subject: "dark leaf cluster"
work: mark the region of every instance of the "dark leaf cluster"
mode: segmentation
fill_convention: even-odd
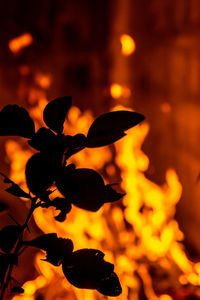
[[[10,265],[12,264],[17,266],[18,264],[18,259],[16,255],[12,254],[1,254],[0,257],[0,287],[2,287],[4,280],[5,275],[9,266]]]
[[[117,276],[114,270],[114,265],[104,260],[104,253],[98,250],[94,249],[81,249],[73,252],[73,244],[70,239],[58,238],[54,232],[49,234],[45,234],[37,238],[30,241],[25,241],[24,244],[30,246],[36,247],[45,251],[46,251],[46,261],[56,266],[62,265],[63,272],[68,281],[73,285],[79,288],[92,289],[96,289],[101,293],[108,296],[118,296],[121,292],[121,286]]]
[[[135,126],[144,120],[144,116],[135,112],[125,111],[116,111],[100,115],[91,125],[86,136],[80,132],[73,136],[64,134],[64,123],[72,103],[71,97],[60,97],[48,103],[43,112],[43,119],[47,127],[41,127],[37,132],[33,121],[25,109],[16,105],[7,105],[0,113],[0,136],[10,135],[28,138],[28,143],[36,152],[27,162],[25,171],[27,186],[31,192],[27,193],[5,175],[0,173],[4,178],[4,183],[11,185],[5,191],[15,196],[29,199],[31,203],[31,208],[24,225],[9,225],[0,230],[0,248],[2,252],[0,256],[0,282],[3,287],[3,291],[0,299],[2,299],[4,291],[11,279],[10,275],[13,266],[17,265],[18,257],[26,247],[33,246],[46,251],[46,261],[56,266],[62,265],[63,273],[70,283],[79,288],[95,289],[107,296],[118,296],[121,292],[121,287],[117,276],[114,271],[114,266],[104,260],[104,255],[101,251],[94,249],[81,249],[73,252],[73,244],[70,239],[58,238],[55,232],[46,234],[30,241],[23,241],[23,232],[28,226],[28,222],[34,210],[38,207],[48,208],[53,206],[58,212],[55,220],[62,222],[66,219],[66,215],[71,211],[72,204],[82,209],[94,212],[100,209],[104,203],[115,202],[125,195],[113,189],[114,184],[105,184],[101,175],[92,169],[78,168],[73,164],[68,164],[68,160],[71,156],[85,148],[92,148],[106,146],[120,139],[126,135],[125,131]],[[52,198],[53,192],[56,187],[63,196]],[[12,292],[23,292],[22,286],[18,285],[12,288]]]

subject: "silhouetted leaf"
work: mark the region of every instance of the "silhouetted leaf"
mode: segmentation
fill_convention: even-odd
[[[91,169],[75,169],[69,174],[67,168],[63,168],[63,173],[57,181],[56,184],[59,190],[66,198],[70,200],[71,203],[81,208],[91,211],[96,211],[102,206],[104,202],[105,196],[104,182],[102,178],[98,173]]]
[[[37,238],[30,241],[24,241],[24,245],[36,247],[46,251],[47,256],[45,260],[56,266],[60,265],[60,264],[64,258],[67,259],[71,254],[73,250],[73,244],[71,240],[70,239],[58,238],[56,233],[48,233],[50,234],[45,234]]]
[[[14,286],[16,287],[11,288],[11,292],[14,293],[24,293],[24,289],[23,288],[19,286]]]
[[[106,202],[113,202],[118,200],[122,198],[124,194],[116,192],[112,187],[113,184],[104,185],[104,181],[100,174],[95,171],[91,169],[77,169],[64,167],[62,171],[57,179],[56,184],[58,189],[71,203],[80,208],[91,211],[96,211]]]
[[[42,203],[40,206],[42,207],[46,207],[46,208],[50,207],[51,201],[49,197],[49,195],[53,193],[53,191],[51,190],[44,190],[46,191],[41,191],[39,195],[39,197]]]
[[[29,198],[30,200],[30,195],[22,190],[18,185],[11,180],[4,174],[1,171],[0,173],[4,178],[4,183],[11,183],[11,187],[10,187],[4,190],[7,191],[9,193],[18,197]]]
[[[48,103],[44,110],[43,115],[44,122],[45,122],[48,127],[57,133],[62,133],[63,129],[63,125],[66,117],[66,115],[70,108],[72,103],[72,98],[69,96],[65,97],[61,97],[54,100]]]
[[[52,185],[53,181],[54,181],[59,168],[61,167],[62,160],[62,156],[61,155],[55,156],[57,155],[49,155],[45,153],[36,153],[36,154],[32,156],[29,160],[26,165],[26,169],[25,171],[27,184],[31,192],[36,195],[39,195]]]
[[[55,135],[51,130],[44,127],[42,127],[35,133],[31,140],[28,141],[28,142],[31,146],[37,150],[41,151],[42,150],[45,148],[46,150],[47,145],[51,144],[52,142],[52,140],[51,139],[55,137]]]
[[[112,272],[109,276],[103,279],[102,279],[100,283],[101,287],[97,289],[98,291],[99,292],[104,295],[113,297],[115,296],[119,296],[121,294],[122,290],[119,280],[115,272]]]
[[[67,176],[68,176],[72,174],[73,174],[73,173],[76,168],[75,164],[72,163],[68,165],[61,169],[59,175],[61,176],[59,177],[63,179],[63,175],[64,177]]]
[[[0,135],[2,136],[9,135],[16,136],[20,136],[26,138],[31,138],[35,132],[35,128],[33,120],[30,118],[29,114],[24,108],[20,107],[17,105],[8,105],[4,107],[0,113]]]
[[[64,274],[70,283],[79,288],[96,289],[101,288],[101,284],[102,280],[110,276],[114,269],[114,265],[105,261],[104,260],[104,253],[98,250],[94,249],[82,249],[72,253],[72,256],[70,262],[64,260],[62,264]]]
[[[9,225],[0,230],[0,249],[2,249],[5,253],[9,253],[11,251],[20,235],[22,231],[22,230],[21,226],[15,225]]]
[[[127,135],[122,131],[106,130],[107,131],[102,131],[98,133],[99,134],[93,136],[89,136],[87,137],[87,141],[86,146],[89,148],[99,147],[108,145],[115,142],[125,136]]]
[[[119,193],[112,188],[112,186],[117,185],[115,184],[107,184],[105,187],[106,193],[106,197],[104,202],[114,202],[120,200],[124,195],[125,197],[125,193]]]
[[[85,148],[86,144],[86,139],[85,135],[81,134],[78,134],[72,137],[71,138],[69,145],[68,143],[68,148],[65,154],[66,159],[67,159],[74,154],[80,151]]]
[[[65,221],[66,217],[66,216],[71,210],[71,203],[68,199],[64,198],[57,197],[52,201],[51,202],[51,206],[57,207],[56,208],[56,210],[60,210],[60,213],[54,218],[58,221],[61,222]]]
[[[18,260],[17,256],[16,256],[13,254],[3,254],[1,255],[0,256],[0,286],[2,286],[3,282],[7,269],[9,265],[10,264],[18,265],[16,264],[18,264]]]
[[[28,142],[33,148],[42,152],[53,153],[61,153],[63,154],[66,148],[68,148],[71,142],[72,138],[71,136],[67,135],[68,136],[60,135],[56,135],[49,129],[42,127],[37,132],[33,137],[31,141],[30,139]]]
[[[88,135],[93,135],[97,134],[102,131],[112,130],[116,130],[125,131],[133,127],[142,122],[145,118],[144,116],[138,113],[129,111],[113,111],[115,112],[111,112],[100,115],[92,124],[89,130]]]
[[[36,247],[42,249],[42,250],[46,250],[51,247],[52,247],[55,241],[57,241],[57,234],[55,233],[47,233],[49,234],[44,234],[32,240],[28,241],[24,241],[24,244],[30,246]]]
[[[87,147],[98,147],[107,145],[116,141],[123,137],[126,134],[123,132],[135,126],[144,120],[145,118],[144,116],[140,114],[135,112],[125,111],[116,111],[100,115],[92,124],[89,129],[87,136]]]

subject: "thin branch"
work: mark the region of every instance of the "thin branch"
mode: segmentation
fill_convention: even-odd
[[[11,276],[10,279],[12,280],[21,286],[22,286],[22,283],[21,283]]]
[[[31,207],[26,219],[23,226],[21,226],[22,230],[17,242],[16,247],[13,254],[17,256],[18,256],[20,252],[19,252],[21,248],[21,243],[20,238],[23,233],[23,231],[27,228],[28,224],[29,221],[36,207],[36,204],[37,198],[33,199],[32,200]],[[2,292],[1,290],[0,300],[3,300],[4,295],[10,281],[12,277],[11,276],[12,271],[14,266],[14,263],[11,263],[8,267],[8,269],[5,275],[4,282],[2,286]],[[24,248],[23,252],[25,250]]]
[[[22,254],[27,248],[27,246],[23,246],[25,247],[19,252],[18,251],[18,256]]]
[[[11,214],[8,213],[8,216],[12,219],[15,224],[20,226],[20,225]]]

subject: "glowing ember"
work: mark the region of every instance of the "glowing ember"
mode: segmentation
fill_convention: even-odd
[[[116,83],[113,83],[110,87],[110,93],[113,98],[116,99],[121,98],[119,97],[129,98],[131,94],[131,90],[129,88]]]
[[[117,169],[121,168],[122,189],[126,191],[126,195],[123,200],[123,207],[114,205],[107,205],[94,214],[74,207],[64,223],[54,221],[55,210],[38,208],[34,213],[35,222],[44,233],[55,232],[60,236],[72,239],[76,250],[82,248],[96,248],[103,251],[106,255],[106,259],[114,263],[116,272],[119,276],[124,292],[117,298],[121,300],[134,299],[139,299],[143,293],[148,300],[172,300],[174,293],[185,293],[184,287],[187,283],[196,286],[200,285],[200,265],[192,262],[186,256],[183,245],[180,243],[184,237],[174,217],[175,213],[175,207],[180,198],[182,189],[181,185],[174,170],[170,169],[166,173],[166,184],[160,187],[146,178],[144,174],[148,167],[149,161],[147,156],[142,152],[141,147],[149,129],[149,124],[145,123],[130,130],[126,137],[115,143],[116,156],[114,165],[111,149],[107,147],[103,147],[96,150],[86,149],[74,156],[72,161],[79,167],[91,167],[100,171],[106,166],[105,170],[111,176],[115,175]],[[89,300],[106,299],[93,290],[86,290],[78,289],[70,285],[64,277],[60,269],[41,260],[44,256],[40,253],[36,256],[35,265],[40,274],[36,279],[26,282],[23,286],[25,293],[19,296],[15,296],[12,300],[33,300],[41,294],[44,300],[59,299]],[[84,114],[76,107],[72,107],[69,113],[67,131],[70,135],[79,132],[85,133],[92,121],[92,114],[87,110]],[[12,178],[21,183],[23,169],[26,157],[21,159],[22,166],[16,166],[16,162],[23,155],[22,148],[19,144],[13,148],[13,142],[9,141],[7,145],[7,153],[11,161]],[[39,123],[39,114],[44,104],[44,100],[38,103],[42,106],[35,110],[37,119]],[[115,107],[116,111],[124,107]],[[31,153],[27,152],[27,157]]]
[[[9,41],[8,45],[11,52],[13,52],[15,54],[19,53],[22,49],[26,47],[31,45],[32,44],[34,40],[33,41],[33,36],[29,33],[25,33]]]
[[[49,87],[51,84],[51,77],[49,75],[45,74],[37,73],[39,74],[36,74],[35,80],[37,84],[41,87],[45,89],[49,88]]]
[[[123,55],[128,56],[132,54],[132,52],[133,54],[136,48],[136,45],[134,40],[131,36],[127,34],[123,34],[123,36],[122,34],[120,38],[121,46],[121,51]]]
[[[121,97],[122,93],[122,89],[121,85],[117,84],[112,84],[110,88],[110,92],[112,97],[116,99]]]

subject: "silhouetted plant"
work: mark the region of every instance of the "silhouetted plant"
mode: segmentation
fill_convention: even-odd
[[[15,286],[10,291],[22,293],[23,289],[18,281],[12,277],[13,267],[18,265],[18,257],[28,245],[46,251],[46,261],[56,266],[62,265],[63,273],[70,283],[78,288],[95,289],[104,295],[113,296],[118,296],[122,290],[119,280],[114,270],[114,265],[104,260],[104,253],[96,249],[81,249],[73,252],[73,243],[70,239],[58,238],[56,233],[48,233],[28,241],[24,240],[23,235],[34,210],[39,207],[55,207],[59,212],[55,219],[61,223],[65,220],[73,205],[89,211],[97,211],[104,203],[117,201],[125,195],[115,191],[112,184],[105,185],[104,181],[100,174],[93,170],[77,168],[74,164],[67,164],[67,159],[74,154],[85,148],[92,148],[104,146],[114,142],[125,136],[125,131],[144,120],[144,116],[135,112],[125,111],[116,111],[100,115],[89,128],[87,136],[80,134],[73,136],[63,134],[63,126],[68,111],[72,102],[71,97],[60,97],[48,103],[43,112],[43,119],[48,128],[42,127],[36,133],[34,123],[25,109],[16,105],[7,105],[0,113],[0,135],[20,136],[28,139],[28,144],[38,151],[27,162],[25,171],[27,186],[31,192],[27,193],[5,175],[0,173],[4,178],[4,182],[11,185],[5,191],[15,196],[30,199],[30,210],[23,225],[18,224],[6,226],[0,230],[0,274],[1,294],[0,299],[3,299],[6,288],[11,280],[15,282]],[[56,187],[64,197],[49,198],[53,192],[51,188]]]

